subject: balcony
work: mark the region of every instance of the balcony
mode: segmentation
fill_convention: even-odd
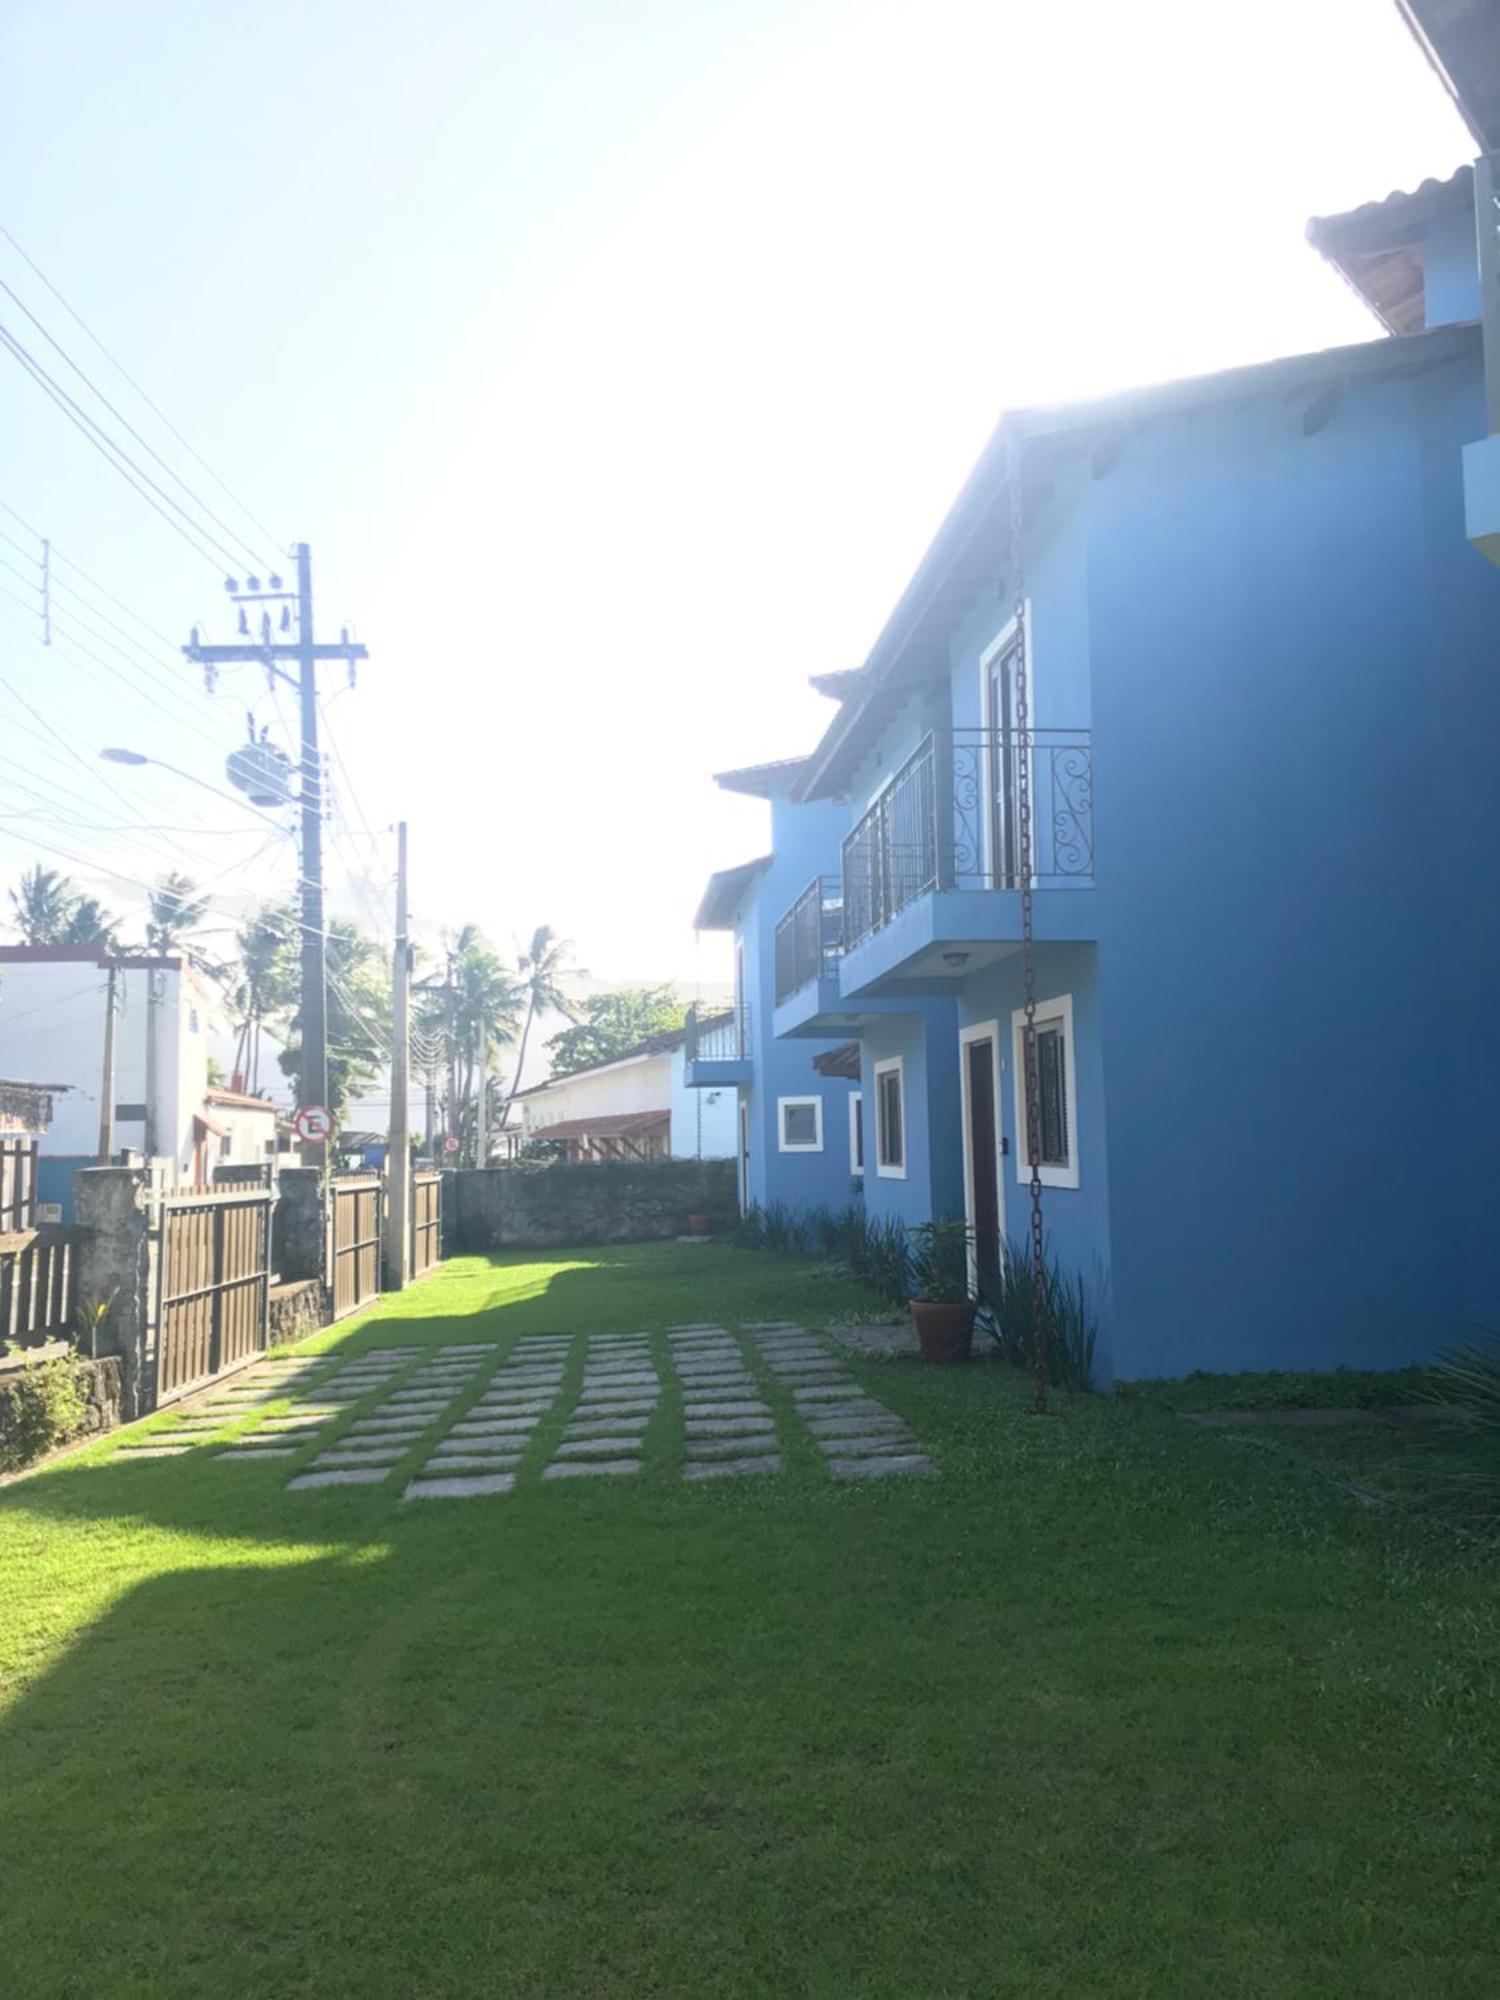
[[[1030,880],[1037,937],[1086,938],[1092,935],[1091,900],[1069,893],[1094,886],[1093,774],[1091,732],[1071,729],[934,731],[898,770],[844,842],[842,890],[843,944],[839,987],[844,1000],[902,988],[893,982],[951,979],[1005,955],[1021,937],[1021,808],[1023,791],[1029,794],[1032,829]]]
[[[844,914],[842,884],[836,876],[816,876],[777,923],[774,940],[774,1033],[777,1038],[805,1036],[818,1038],[849,1033],[850,1017],[842,1012],[838,974],[843,945]]]
[[[701,1015],[696,1006],[689,1008],[684,1025],[684,1082],[689,1088],[719,1088],[749,1082],[752,1075],[749,1004],[741,1004]]]

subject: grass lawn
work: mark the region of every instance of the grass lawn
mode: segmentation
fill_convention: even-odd
[[[854,1370],[920,1432],[941,1476],[843,1488],[801,1447],[778,1478],[685,1485],[667,1444],[634,1480],[521,1485],[507,1497],[399,1506],[400,1486],[285,1493],[295,1463],[215,1464],[209,1454],[124,1464],[113,1440],[0,1493],[0,1986],[6,2000],[283,1996],[328,2000],[473,2000],[473,1996],[1141,1996],[1486,1996],[1500,1984],[1500,1565],[1494,1548],[1407,1514],[1360,1507],[1296,1464],[1180,1423],[1150,1400],[1064,1399],[1045,1422],[1026,1415],[1027,1385],[996,1363],[948,1373],[870,1359]],[[791,1317],[815,1324],[874,1303],[805,1259],[663,1245],[460,1262],[323,1341],[344,1347]]]

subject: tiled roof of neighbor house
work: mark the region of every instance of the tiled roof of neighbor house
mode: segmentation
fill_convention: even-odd
[[[860,1043],[856,1040],[842,1043],[830,1050],[815,1055],[812,1059],[813,1068],[824,1076],[858,1081],[861,1074]]]
[[[767,855],[711,875],[694,920],[695,930],[731,929],[746,888],[771,865],[773,856]]]
[[[0,945],[0,963],[25,964],[93,964],[105,970],[111,966],[121,970],[182,970],[183,958],[176,954],[152,954],[145,951],[108,951],[96,946],[30,945]]]
[[[715,774],[715,781],[721,788],[753,796],[770,797],[776,790],[788,790],[807,759],[799,756],[731,770]]]
[[[551,1077],[515,1093],[517,1099],[535,1096],[550,1089],[567,1084],[575,1078],[633,1060],[671,1053],[684,1043],[686,1032],[685,1027],[657,1031],[616,1054]]]
[[[71,1086],[63,1084],[46,1084],[21,1080],[0,1078],[0,1132],[38,1134],[50,1128],[53,1112],[52,1097],[70,1090]]]
[[[1480,147],[1486,151],[1500,148],[1500,12],[1491,0],[1398,0],[1401,12]]]
[[[861,678],[863,668],[856,667],[809,675],[809,683],[815,691],[827,697],[840,700],[847,698]]]
[[[949,634],[983,589],[994,589],[1007,540],[1013,452],[1024,444],[1027,507],[1037,504],[1050,488],[1059,462],[1083,452],[1112,453],[1132,429],[1152,422],[1187,419],[1218,407],[1257,399],[1285,407],[1287,423],[1297,424],[1314,397],[1359,380],[1421,374],[1478,354],[1479,328],[1466,324],[1291,356],[1095,399],[1014,411],[1001,418],[873,647],[864,669],[865,685],[841,706],[806,765],[793,797],[822,799],[843,789],[891,716],[915,689],[947,674]]]
[[[563,1120],[556,1123],[537,1127],[531,1134],[531,1139],[549,1142],[575,1138],[624,1136],[670,1121],[669,1108],[622,1113],[600,1114]]]
[[[1344,213],[1312,218],[1307,225],[1307,239],[1351,285],[1391,333],[1402,334],[1420,333],[1426,323],[1421,239],[1423,226],[1435,215],[1451,210],[1472,210],[1472,168],[1466,163],[1444,181],[1428,179],[1413,191],[1396,191]]]
[[[209,1088],[204,1092],[205,1102],[223,1107],[265,1111],[277,1113],[279,1108],[274,1102],[252,1095],[215,1088]]]

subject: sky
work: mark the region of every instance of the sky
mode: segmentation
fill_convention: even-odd
[[[235,636],[221,578],[311,542],[321,637],[348,622],[372,654],[354,689],[328,669],[332,907],[389,936],[394,820],[410,823],[412,906],[423,939],[475,921],[505,950],[545,921],[570,939],[595,981],[725,982],[728,947],[690,924],[707,874],[765,849],[766,806],[717,791],[713,771],[809,750],[833,713],[806,677],[861,661],[1000,411],[1377,336],[1369,313],[1303,241],[1305,220],[1450,171],[1473,150],[1446,98],[1387,0],[1264,0],[1254,9],[1171,0],[1072,6],[762,0],[734,5],[269,0],[252,12],[158,1],[10,0],[0,42],[0,323],[120,437],[26,309],[141,433],[131,455],[228,550],[191,547],[0,350],[0,882],[41,857],[130,914],[165,867],[205,881],[225,934],[250,904],[292,884],[288,834],[221,792],[223,761],[253,719],[284,739],[294,717],[246,667],[209,695],[176,650],[191,628]],[[181,436],[167,430],[19,254],[24,251]],[[54,544],[53,646],[40,644],[39,536]],[[106,745],[134,747],[176,770],[100,764]]]

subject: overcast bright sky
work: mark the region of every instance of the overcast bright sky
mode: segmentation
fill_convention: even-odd
[[[357,690],[338,697],[334,905],[385,924],[394,818],[411,822],[414,908],[429,933],[473,919],[505,945],[544,920],[576,940],[581,962],[608,979],[694,978],[691,917],[707,872],[763,850],[765,807],[716,792],[712,770],[807,750],[831,714],[805,676],[860,661],[1000,409],[1373,336],[1375,323],[1301,239],[1304,220],[1449,171],[1473,149],[1389,0],[1030,5],[757,0],[733,5],[270,0],[250,12],[171,0],[10,0],[3,37],[0,221],[274,537],[313,543],[322,637],[349,618],[373,653]],[[239,669],[211,702],[173,649],[194,621],[233,637],[216,568],[188,549],[0,352],[1,501],[139,616],[58,594],[58,646],[38,645],[33,538],[0,513],[0,671],[76,753],[0,692],[0,880],[41,854],[126,909],[164,866],[213,880],[224,921],[292,876],[291,849],[271,827],[167,774],[98,765],[101,745],[134,746],[216,782],[253,699],[259,722],[277,719],[253,670]],[[226,521],[265,542],[123,384],[3,239],[0,277]],[[3,293],[0,319],[86,403],[86,391]],[[99,610],[149,647],[154,679],[128,668]],[[722,942],[704,940],[703,978],[724,977]]]

